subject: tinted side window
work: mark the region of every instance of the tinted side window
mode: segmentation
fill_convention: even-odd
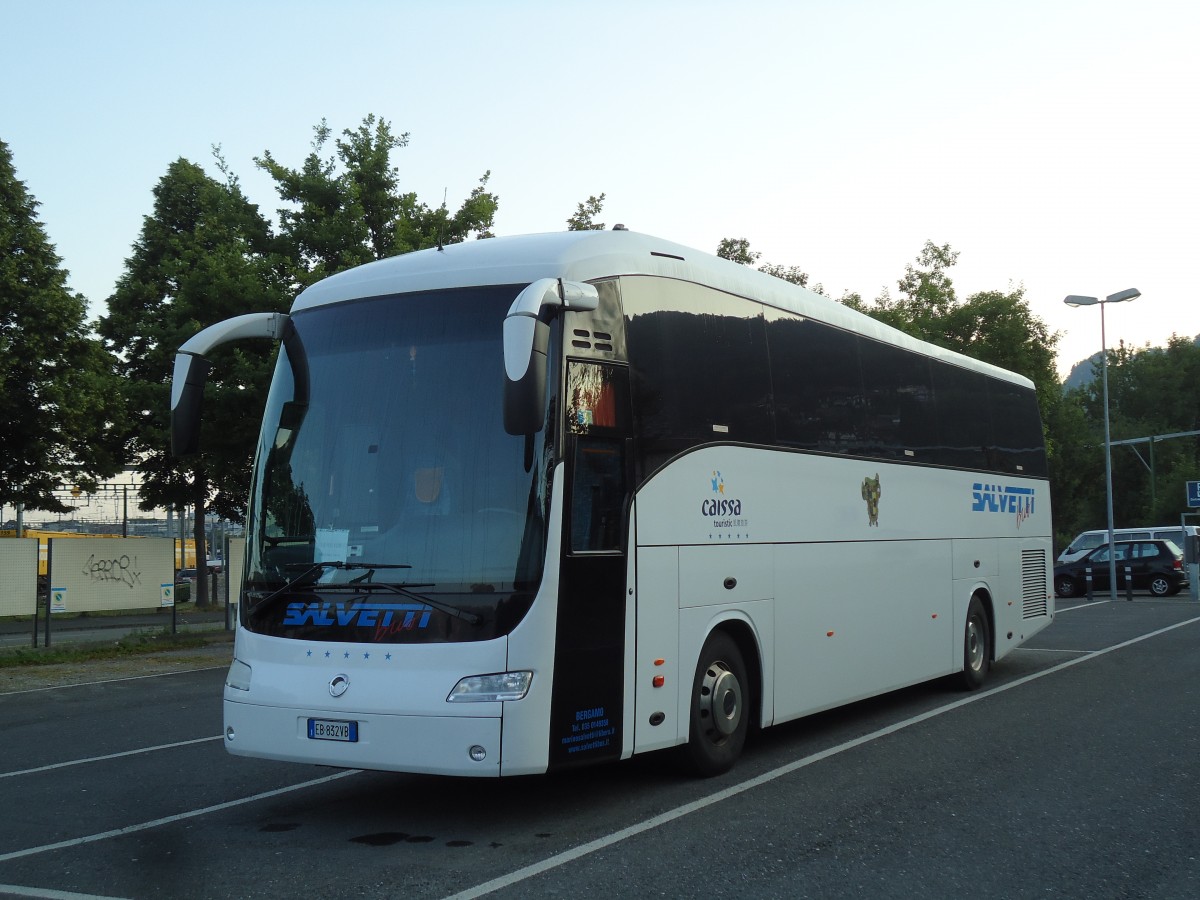
[[[694,284],[661,278],[633,277],[622,280],[636,430],[639,437],[640,468],[643,476],[672,457],[693,446],[720,441],[768,444],[772,442],[770,391],[763,313],[760,304]]]
[[[1047,473],[1040,416],[1034,391],[1009,382],[989,379],[989,405],[993,427],[998,470],[1028,475],[1043,476]]]
[[[1040,418],[1033,390],[962,367],[703,286],[664,278],[624,277],[621,288],[627,334],[640,478],[690,447],[718,441],[733,441],[1038,477],[1047,475]]]
[[[940,448],[937,454],[940,462],[947,465],[973,469],[994,470],[994,458],[990,451],[991,441],[990,419],[987,404],[987,378],[980,373],[932,360],[934,389],[936,394],[938,429]]]
[[[866,407],[867,434],[863,449],[867,455],[888,459],[905,459],[928,463],[937,463],[938,427],[929,359],[894,346],[864,339],[861,344],[861,359]]]
[[[859,357],[860,337],[813,320],[770,309],[767,314],[767,335],[775,413],[776,442],[784,446],[838,453],[857,453],[866,440],[866,408]]]

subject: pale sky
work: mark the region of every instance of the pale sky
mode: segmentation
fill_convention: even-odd
[[[189,4],[143,0],[0,0],[6,47],[0,58],[0,130],[71,280],[100,316],[152,203],[151,190],[173,160],[185,156],[218,177],[210,147],[219,143],[250,198],[269,214],[281,204],[252,160],[266,149],[287,166],[299,167],[322,117],[339,133],[373,112],[412,138],[394,157],[403,185],[427,203],[457,208],[487,169],[500,200],[497,234],[560,231],[580,200],[606,192],[603,220],[712,252],[723,237],[746,237],[766,262],[800,266],[835,297],[849,288],[869,299],[895,284],[929,238],[961,252],[952,276],[960,297],[1023,283],[1034,312],[1061,334],[1060,372],[1100,349],[1099,313],[1063,305],[1066,294],[1107,295],[1135,286],[1143,297],[1107,310],[1107,342],[1162,346],[1171,334],[1200,335],[1200,299],[1196,286],[1200,199],[1200,6],[1192,0],[1003,0],[632,2],[468,2],[211,0]]]

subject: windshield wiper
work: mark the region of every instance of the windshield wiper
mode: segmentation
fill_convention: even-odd
[[[365,578],[369,578],[376,568],[412,568],[407,564],[381,564],[339,561],[323,561],[311,564],[303,563],[289,565],[284,568],[297,568],[307,566],[306,570],[302,573],[246,607],[247,613],[253,613],[262,609],[277,598],[294,589],[311,585],[324,569],[365,569],[369,570]]]
[[[344,584],[322,586],[323,590],[348,588],[357,591],[367,591],[380,589],[401,595],[429,606],[448,615],[462,620],[471,625],[478,625],[482,620],[478,615],[444,602],[413,591],[413,587],[433,587],[433,583],[419,584],[405,584],[364,581],[363,578],[369,579],[369,574]]]

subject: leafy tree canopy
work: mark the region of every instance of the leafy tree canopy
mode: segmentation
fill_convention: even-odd
[[[602,193],[597,196],[589,196],[587,200],[578,204],[576,212],[567,219],[567,229],[572,231],[591,230],[604,230],[606,226],[603,222],[596,222],[594,218],[600,215],[606,195]]]
[[[17,177],[11,150],[0,140],[0,432],[4,451],[0,456],[0,504],[24,504],[25,508],[61,512],[70,509],[52,493],[66,485],[94,486],[96,480],[116,474],[122,463],[120,440],[115,434],[122,414],[107,352],[88,332],[86,298],[67,289],[67,274],[36,215],[38,204]]]
[[[750,249],[750,242],[744,238],[724,238],[719,242],[716,252],[717,256],[742,265],[751,266],[757,262],[761,254]]]
[[[401,191],[399,172],[392,162],[392,152],[408,145],[409,133],[395,134],[388,122],[369,114],[356,129],[346,129],[333,143],[332,152],[326,149],[333,131],[324,119],[315,128],[310,152],[299,169],[287,168],[268,149],[254,163],[273,177],[279,197],[288,205],[279,209],[279,236],[296,289],[353,266],[403,253],[462,241],[470,237],[491,238],[499,198],[486,189],[491,173],[486,171],[459,209],[451,214],[444,201],[436,208],[419,200],[414,192]]]
[[[1200,347],[1191,339],[1173,334],[1166,347],[1131,347],[1122,343],[1108,352],[1109,409],[1112,440],[1148,439],[1133,445],[1113,446],[1114,515],[1118,526],[1178,522],[1181,513],[1187,511],[1184,482],[1200,477],[1200,437],[1186,433],[1200,430],[1200,395],[1191,387],[1200,382]],[[1076,449],[1082,465],[1089,459],[1102,479],[1103,415],[1103,391],[1098,362],[1096,376],[1087,384],[1068,392],[1064,404],[1076,408],[1089,427],[1082,432]],[[1083,529],[1105,519],[1098,504],[1094,516],[1080,524]]]
[[[143,506],[196,507],[196,546],[202,547],[205,509],[232,520],[242,519],[256,438],[275,353],[270,345],[234,344],[212,352],[200,456],[182,461],[169,456],[169,395],[173,356],[180,345],[207,325],[247,312],[286,311],[295,292],[317,280],[371,260],[466,239],[490,236],[498,199],[486,189],[488,172],[456,212],[420,202],[414,193],[402,191],[391,153],[408,145],[408,134],[395,134],[387,122],[368,115],[357,129],[346,129],[327,152],[333,132],[324,120],[316,128],[311,150],[299,169],[289,169],[268,150],[254,162],[271,175],[284,205],[276,229],[242,193],[237,179],[216,150],[222,183],[185,158],[172,163],[154,190],[154,212],[147,217],[99,330],[117,356],[131,418],[125,435],[144,473]]]

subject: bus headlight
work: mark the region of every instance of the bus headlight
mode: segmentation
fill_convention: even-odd
[[[235,658],[230,667],[226,680],[226,685],[231,688],[243,691],[249,691],[252,672],[251,667]]]
[[[533,675],[532,671],[519,671],[493,674],[470,676],[460,680],[447,697],[447,702],[482,702],[513,701],[523,699],[529,690]]]

